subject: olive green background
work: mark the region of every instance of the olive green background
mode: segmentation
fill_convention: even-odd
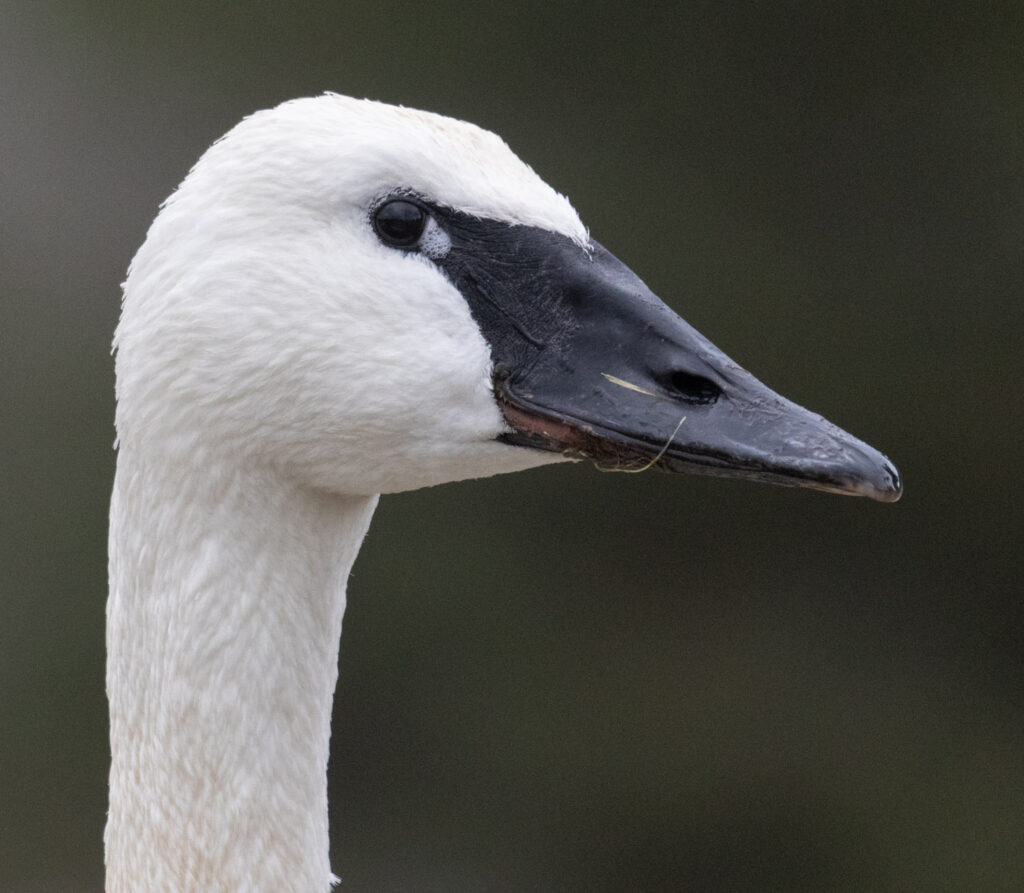
[[[1021,476],[1024,226],[1024,7],[1019,3],[408,3],[24,2],[0,2],[0,525],[0,890],[100,890],[107,752],[103,681],[106,503],[114,465],[111,341],[124,271],[158,206],[207,145],[249,111],[327,89],[440,111],[493,129],[575,204],[593,233],[693,324],[764,381],[887,452],[905,475],[906,497],[896,505],[700,478],[607,474],[568,466],[384,498],[349,589],[330,773],[333,864],[348,891],[1015,891],[1024,889],[1024,697]]]

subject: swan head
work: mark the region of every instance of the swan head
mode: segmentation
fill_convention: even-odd
[[[901,491],[895,468],[866,444],[775,394],[726,357],[657,299],[632,272],[592,239],[567,199],[548,186],[494,134],[448,117],[327,94],[291,102],[250,116],[209,149],[162,208],[129,270],[117,336],[118,434],[121,445],[183,468],[220,463],[269,465],[305,485],[350,494],[392,492],[581,457],[623,469],[647,467],[745,477],[893,500]]]

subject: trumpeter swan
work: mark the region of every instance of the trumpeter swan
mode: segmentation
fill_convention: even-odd
[[[584,457],[616,468],[658,467],[740,477],[895,499],[901,488],[894,468],[874,449],[768,390],[669,310],[633,273],[591,238],[567,199],[550,188],[496,136],[467,123],[383,104],[328,95],[294,101],[249,117],[209,149],[162,208],[130,267],[116,339],[118,461],[111,508],[107,678],[111,727],[110,809],[105,838],[108,891],[325,891],[331,885],[325,769],[346,579],[380,494]]]

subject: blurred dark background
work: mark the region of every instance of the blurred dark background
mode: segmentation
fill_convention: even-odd
[[[350,585],[330,772],[334,868],[350,891],[1016,891],[1024,889],[1024,700],[1021,477],[1024,226],[1024,5],[1010,4],[842,3],[183,3],[0,2],[0,336],[3,494],[0,500],[0,890],[101,890],[107,751],[103,671],[106,505],[114,465],[111,336],[118,314],[120,281],[157,208],[208,144],[247,112],[327,89],[440,111],[493,129],[578,207],[592,231],[691,322],[766,382],[886,451],[904,473],[907,495],[897,506],[732,482],[562,467],[385,498]]]

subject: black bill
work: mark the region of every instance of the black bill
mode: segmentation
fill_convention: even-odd
[[[510,225],[433,207],[429,210],[451,238],[451,249],[434,260],[462,293],[492,350],[495,393],[511,430],[500,439],[514,445],[560,452],[624,470],[657,467],[668,471],[721,475],[865,496],[882,501],[896,501],[902,493],[898,471],[882,454],[819,416],[783,398],[741,368],[658,299],[632,271],[594,241],[585,249],[565,237],[539,228]]]

